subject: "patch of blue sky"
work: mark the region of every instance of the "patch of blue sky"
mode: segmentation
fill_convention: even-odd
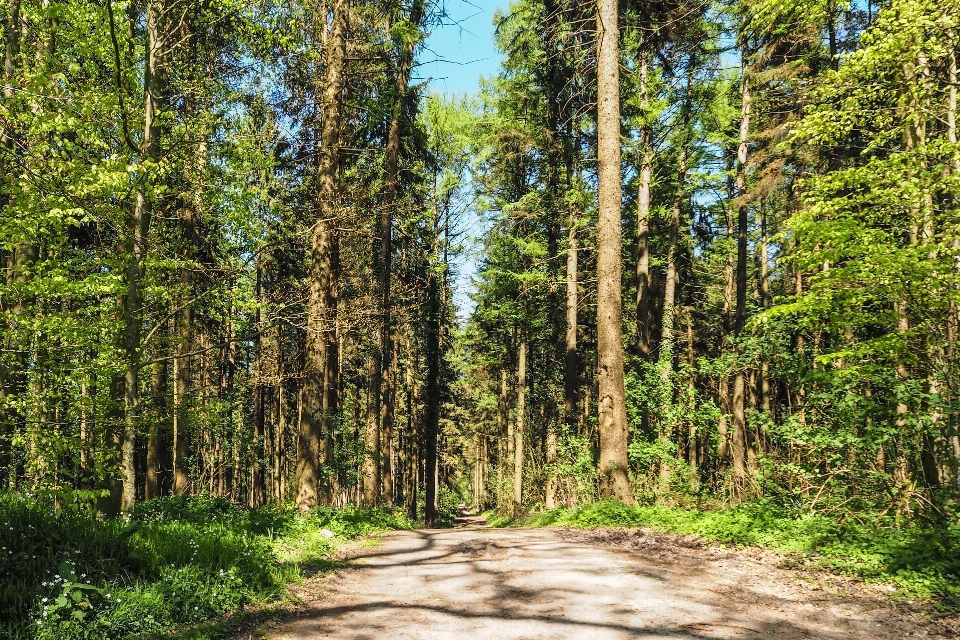
[[[494,77],[499,70],[500,59],[494,40],[494,16],[498,9],[506,11],[507,0],[443,0],[436,9],[430,33],[418,57],[416,80],[429,83],[429,92],[445,95],[449,98],[460,97],[473,97],[479,94],[481,77]],[[458,319],[462,322],[472,313],[474,305],[471,295],[475,289],[474,280],[476,276],[482,238],[486,228],[485,216],[473,208],[474,198],[467,196],[467,203],[459,213],[457,228],[451,230],[458,248],[451,260],[450,271],[453,279],[452,286]]]

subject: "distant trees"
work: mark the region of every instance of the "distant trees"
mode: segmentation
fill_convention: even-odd
[[[436,18],[428,3],[297,2],[284,6],[219,1],[165,0],[92,4],[62,0],[9,2],[4,8],[3,213],[0,217],[2,376],[0,383],[0,470],[5,490],[55,493],[61,501],[95,501],[105,514],[131,510],[136,500],[171,493],[213,493],[252,505],[293,498],[301,508],[361,500],[364,458],[375,465],[366,493],[368,502],[404,501],[413,514],[424,491],[436,496],[436,440],[443,421],[453,303],[446,268],[452,256],[458,185],[436,183],[454,152],[430,137],[446,135],[420,115],[422,87],[410,81],[425,25]],[[431,323],[419,322],[423,309],[431,309]]]
[[[499,367],[516,370],[517,360],[496,355],[519,353],[513,326],[523,327],[527,346],[524,443],[528,461],[521,480],[490,472],[489,494],[505,501],[510,484],[524,483],[524,509],[616,494],[605,485],[608,428],[620,422],[607,418],[600,389],[599,421],[569,419],[572,401],[589,405],[593,380],[569,376],[574,356],[603,381],[609,369],[608,330],[623,330],[630,357],[625,365],[627,448],[628,495],[646,499],[706,489],[735,501],[773,492],[825,509],[863,509],[899,515],[946,508],[957,477],[956,420],[951,377],[957,318],[953,278],[955,256],[956,63],[955,12],[910,0],[881,7],[800,2],[748,2],[694,12],[665,3],[621,8],[617,134],[610,134],[603,71],[607,4],[591,16],[563,3],[518,2],[498,22],[504,70],[490,86],[486,119],[505,133],[485,139],[488,152],[477,180],[497,217],[490,231],[468,338],[475,351],[473,406],[501,406],[476,429],[504,433],[508,411],[521,411],[513,375],[495,375]],[[556,258],[530,241],[548,237],[552,207],[559,198],[569,205],[566,264],[567,332],[564,355],[535,346],[552,340],[548,302],[516,307],[514,300],[549,300]],[[553,87],[537,73],[551,64],[569,64],[567,87],[584,88],[564,100],[558,127],[550,122]],[[604,233],[625,222],[622,248],[630,274],[610,273]],[[573,158],[597,158],[598,165],[570,163],[565,181],[552,178],[550,139]],[[608,285],[635,300],[604,327]],[[596,59],[581,39],[590,19],[598,20]],[[625,198],[605,196],[605,187],[622,166]],[[599,267],[598,280],[581,290],[585,264]],[[596,324],[570,308],[598,307]],[[504,470],[504,450],[481,463]],[[735,73],[720,64],[734,55],[742,62]],[[622,203],[637,214],[605,217]],[[591,110],[591,86],[597,87],[597,111]],[[611,161],[610,144],[624,144]]]
[[[12,0],[3,7],[4,92],[0,108],[0,484],[8,491],[52,493],[62,502],[90,503],[105,515],[131,511],[136,501],[169,493],[211,493],[250,505],[292,500],[302,509],[352,502],[397,505],[433,525],[459,500],[516,512],[606,497],[651,501],[709,494],[735,502],[769,494],[818,509],[894,515],[944,514],[960,486],[956,348],[960,324],[957,105],[957,9],[922,0],[892,0],[879,7],[796,0],[756,0],[694,7],[670,2],[519,0],[494,19],[503,64],[475,101],[428,97],[414,74],[424,38],[440,14],[431,3],[303,0],[282,5],[214,0],[83,3],[72,0]],[[479,244],[472,309],[464,319],[454,289],[463,248],[475,238]]]

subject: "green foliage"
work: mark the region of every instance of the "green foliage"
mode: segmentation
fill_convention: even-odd
[[[593,453],[587,438],[574,434],[562,434],[558,437],[557,450],[557,459],[553,469],[556,481],[562,489],[561,494],[569,496],[575,503],[596,501],[598,494],[598,482],[597,469],[593,457]]]
[[[98,520],[83,510],[56,509],[50,501],[43,502],[0,493],[0,515],[5,523],[0,538],[5,557],[0,559],[3,632],[5,637],[56,639],[82,638],[103,639],[162,632],[178,625],[196,623],[234,610],[245,604],[283,600],[287,584],[300,578],[301,566],[323,570],[335,566],[325,559],[340,541],[383,531],[413,526],[401,512],[370,508],[320,509],[304,518],[291,506],[274,506],[257,509],[240,508],[220,498],[173,496],[139,504],[132,520]]]

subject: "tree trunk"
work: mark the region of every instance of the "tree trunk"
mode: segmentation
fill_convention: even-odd
[[[760,206],[760,215],[761,233],[759,254],[760,258],[760,301],[763,309],[768,309],[770,305],[770,290],[767,221],[766,199],[761,197]],[[766,414],[770,414],[772,407],[771,391],[768,356],[764,355],[761,365],[760,378],[760,409]]]
[[[746,194],[746,178],[751,109],[750,79],[747,74],[746,51],[743,51],[744,60],[742,68],[742,109],[737,156],[736,193],[738,200],[736,291],[736,306],[734,318],[734,335],[740,339],[746,322],[748,216],[748,205],[745,200]],[[735,479],[745,478],[747,470],[746,463],[748,442],[746,429],[745,410],[746,383],[744,370],[738,363],[734,378],[732,403],[733,431],[733,466]],[[739,344],[736,350],[739,356],[740,349]]]
[[[144,497],[147,500],[161,496],[162,461],[161,448],[161,425],[166,412],[167,370],[167,365],[165,361],[153,365],[152,377],[153,407],[155,414],[150,421],[147,441],[146,462],[146,479]]]
[[[8,487],[15,476],[11,468],[11,448],[19,417],[17,411],[6,403],[9,398],[22,392],[25,382],[25,355],[19,347],[19,340],[12,335],[14,328],[10,326],[4,343],[0,343],[0,348],[13,354],[7,361],[13,363],[12,367],[0,367],[0,489]],[[18,85],[18,72],[17,67],[20,50],[21,23],[20,16],[20,0],[9,0],[7,14],[4,21],[4,100],[11,105],[15,97],[15,89]],[[10,252],[0,251],[0,267],[6,271],[10,280],[22,279],[28,256],[32,256],[33,250],[27,246],[14,247]],[[4,128],[0,133],[0,142],[3,146],[5,159],[3,164],[6,175],[11,176],[15,152],[14,132]],[[14,305],[13,316],[22,313],[22,302]],[[2,206],[12,206],[12,197],[8,196]]]
[[[948,66],[948,84],[947,134],[948,140],[955,149],[958,143],[957,122],[959,76],[956,50],[957,42],[956,31],[949,30],[951,45]],[[960,333],[960,307],[957,303],[956,298],[951,296],[948,309],[946,343],[946,359],[948,363],[956,363],[958,331]],[[953,257],[953,265],[950,286],[955,297],[958,287],[958,271],[960,271],[960,237],[955,237],[952,243]],[[954,460],[953,465],[954,488],[960,489],[960,473],[957,468],[960,464],[960,436],[953,434],[950,438]],[[951,171],[956,176],[960,176],[960,153],[954,150],[955,158]],[[955,372],[948,369],[948,377],[953,377]],[[955,434],[956,417],[952,417]]]
[[[676,189],[673,198],[664,293],[663,314],[661,334],[660,357],[664,382],[669,384],[673,369],[674,335],[676,312],[677,268],[677,255],[679,248],[681,227],[683,220],[683,203],[686,191],[686,182],[688,166],[689,125],[691,106],[693,74],[689,73],[687,80],[684,101],[680,117],[682,130],[680,139]]]
[[[649,120],[649,89],[648,53],[643,51],[640,60],[640,107],[643,119],[640,130],[639,142],[641,155],[638,193],[637,238],[636,293],[637,351],[641,357],[651,361],[653,357],[651,319],[652,275],[650,269],[649,234],[650,230],[651,194],[653,151],[652,146],[652,132]]]
[[[599,474],[601,495],[632,503],[628,477],[627,447],[628,435],[625,399],[621,317],[622,301],[621,294],[621,169],[618,28],[618,0],[597,0],[598,153],[599,205],[598,210],[597,311],[599,394],[598,406],[600,442]]]
[[[390,291],[392,248],[392,221],[396,200],[398,177],[398,160],[401,141],[403,110],[412,66],[415,42],[405,42],[399,54],[393,109],[386,143],[384,164],[385,184],[383,201],[378,219],[378,232],[375,236],[374,255],[377,261],[374,284],[374,299],[377,306],[378,330],[370,361],[370,404],[368,414],[364,468],[364,502],[376,505],[381,484],[383,465],[388,464],[381,452],[381,430],[385,429],[388,416],[392,421],[394,412],[391,388],[395,383],[389,368],[384,377],[384,361],[392,351],[390,323],[391,310]],[[410,23],[418,28],[423,14],[422,0],[415,0],[410,12]]]
[[[677,261],[683,212],[682,208],[686,189],[688,154],[688,144],[686,131],[689,125],[690,102],[692,82],[692,73],[687,79],[686,94],[681,116],[683,131],[681,138],[678,163],[677,184],[673,200],[671,218],[662,314],[660,349],[658,356],[661,377],[664,390],[663,402],[675,403],[672,380],[675,343],[676,297],[678,273]],[[659,437],[672,442],[677,425],[672,420],[662,419]],[[660,460],[659,476],[664,485],[669,481],[670,468],[666,460]]]
[[[903,147],[908,154],[918,148],[925,149],[927,138],[927,121],[928,105],[919,103],[913,88],[916,83],[929,85],[930,71],[926,56],[921,50],[915,62],[911,60],[903,65],[904,84],[906,88],[905,115],[906,122],[903,133]],[[910,205],[911,219],[906,241],[911,248],[931,243],[933,235],[934,204],[930,189],[925,187],[923,201]],[[939,488],[940,482],[932,439],[929,433],[919,433],[920,465],[924,484],[931,488]],[[904,346],[908,352],[913,347],[907,343],[911,326],[909,303],[902,299],[896,306],[897,331],[905,341]],[[902,430],[906,428],[909,406],[901,399],[896,406],[897,426]],[[920,152],[915,169],[918,182],[929,168],[924,154]],[[900,358],[897,363],[896,374],[899,379],[910,378],[910,372],[904,359]],[[930,396],[938,394],[936,380],[931,380]],[[936,255],[931,248],[927,258],[935,259]]]
[[[368,360],[368,383],[366,409],[366,428],[364,432],[364,447],[362,489],[362,504],[369,506],[376,506],[379,501],[379,491],[381,484],[381,463],[380,423],[381,395],[383,381],[382,370],[382,363],[383,359],[379,337],[375,337]],[[377,314],[382,316],[388,312],[382,309]]]
[[[689,375],[687,387],[687,400],[692,404],[696,402],[695,339],[693,324],[693,308],[688,306],[685,310],[686,320],[687,356],[687,364],[689,368]],[[690,485],[692,490],[696,490],[698,485],[700,460],[700,451],[695,421],[690,417],[687,424],[687,440],[688,462],[691,468],[691,474]]]
[[[252,458],[250,466],[250,507],[262,506],[265,501],[265,479],[264,468],[266,429],[266,392],[263,347],[264,324],[261,315],[260,307],[258,305],[254,320],[255,334],[253,342],[253,419],[253,436],[250,453]],[[258,263],[255,267],[255,299],[260,303],[262,294],[262,265]]]
[[[143,302],[140,288],[149,237],[152,209],[149,191],[147,170],[141,166],[132,219],[125,246],[127,291],[122,307],[123,329],[122,341],[126,367],[124,378],[124,425],[121,458],[123,472],[121,510],[128,515],[132,514],[136,497],[135,467],[134,463],[135,441],[138,423],[139,379]],[[157,116],[165,80],[164,55],[168,46],[160,22],[165,10],[162,0],[153,0],[147,3],[146,54],[144,76],[144,127],[140,145],[140,156],[154,162],[160,158],[160,129]]]
[[[525,423],[527,371],[527,347],[525,331],[521,330],[518,358],[517,391],[516,426],[514,432],[515,439],[514,452],[514,483],[513,512],[516,517],[521,512],[523,495],[524,439]]]
[[[437,274],[431,269],[428,287],[428,298],[426,344],[426,365],[427,373],[425,387],[424,461],[425,503],[424,523],[427,528],[436,525],[438,480],[437,463],[440,409],[441,339],[441,283]]]
[[[405,333],[406,369],[405,389],[406,393],[406,415],[407,419],[405,439],[407,454],[407,464],[405,468],[406,480],[405,490],[406,506],[406,511],[411,520],[416,521],[417,517],[417,505],[418,475],[419,461],[417,456],[419,439],[416,427],[414,395],[415,383],[414,369],[417,361],[417,356],[413,349],[413,342],[410,338],[411,329],[409,325]]]
[[[388,507],[393,507],[395,490],[394,445],[396,390],[396,378],[399,367],[399,346],[395,335],[389,342],[391,357],[391,362],[385,379],[384,392],[383,433],[383,496],[384,504]]]
[[[312,250],[307,308],[307,334],[301,395],[302,411],[296,479],[296,502],[300,511],[305,512],[319,504],[322,441],[339,407],[339,358],[336,325],[339,249],[336,225],[336,177],[339,161],[339,133],[341,129],[341,103],[345,80],[344,73],[348,24],[349,0],[334,0],[325,68],[321,141],[316,177],[317,219],[312,238]]]
[[[575,206],[571,206],[568,233],[568,241],[566,261],[566,319],[564,375],[565,420],[570,433],[575,433],[578,418],[577,403],[577,394],[579,382],[578,321],[578,255],[579,245],[577,235],[579,216]]]

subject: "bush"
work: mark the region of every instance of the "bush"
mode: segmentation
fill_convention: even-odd
[[[250,603],[282,600],[287,584],[300,578],[300,565],[320,561],[335,548],[335,542],[324,529],[343,540],[413,525],[402,513],[381,509],[317,509],[308,517],[301,516],[291,504],[247,510],[220,498],[171,496],[139,504],[131,521],[95,519],[89,511],[58,509],[51,503],[0,493],[0,521],[7,523],[0,532],[0,577],[0,636],[17,640],[31,638],[65,640],[108,639],[164,632],[175,626],[200,622]]]

